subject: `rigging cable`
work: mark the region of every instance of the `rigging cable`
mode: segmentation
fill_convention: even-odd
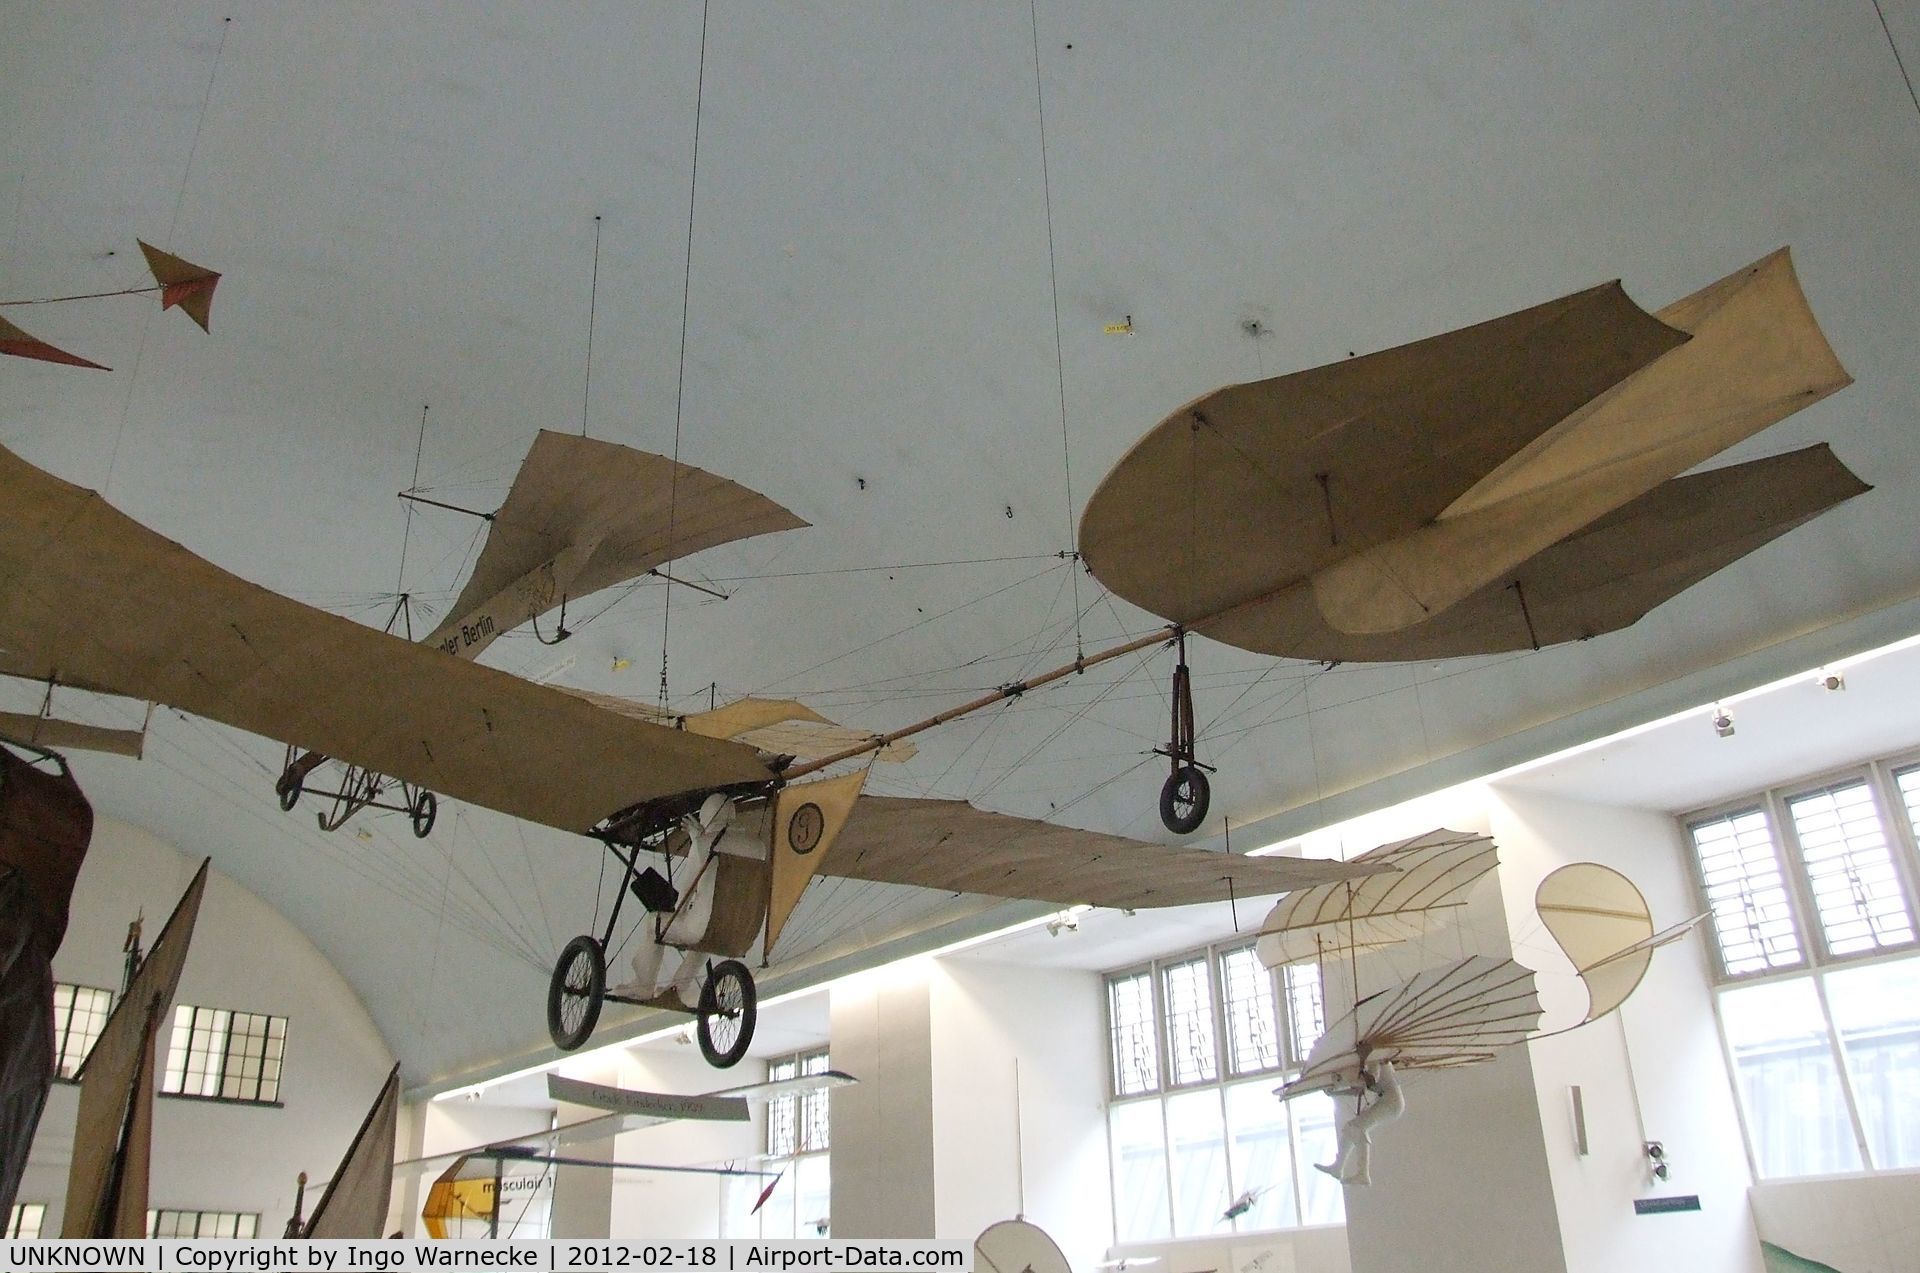
[[[677,496],[684,397],[692,256],[697,200],[698,159],[704,90],[704,74],[710,4],[703,0],[696,92],[696,103],[690,171],[689,202],[683,281],[683,299],[680,333],[674,423],[672,465],[670,476],[668,535],[666,545],[669,561],[673,560],[677,514]],[[672,581],[669,576],[665,582],[661,640],[662,652],[658,701],[663,709],[668,705],[668,662],[672,588]]]
[[[221,38],[208,77],[168,230],[167,247],[174,245],[178,222],[208,110],[211,94],[224,54],[225,47],[233,18],[223,18]],[[109,458],[108,469],[100,490],[103,496],[109,494],[130,412],[132,399],[139,381],[139,374],[150,324],[155,311],[149,309],[143,317],[134,362],[129,372],[127,389]]]
[[[581,435],[584,439],[588,434],[592,358],[597,308],[597,283],[602,223],[602,217],[597,214],[594,218],[594,236],[585,358],[581,427]]]
[[[1040,156],[1041,160],[1053,323],[1056,349],[1056,369],[1061,427],[1067,537],[1073,570],[1074,609],[1079,612],[1078,570],[1079,556],[1076,533],[1066,397],[1064,382],[1064,361],[1058,293],[1058,277],[1052,212],[1037,13],[1037,0],[1030,0],[1030,19],[1034,60]],[[1082,637],[1076,622],[1075,636],[1076,658],[1084,657]]]

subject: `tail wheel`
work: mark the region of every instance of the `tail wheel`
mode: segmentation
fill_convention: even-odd
[[[429,835],[434,826],[437,813],[437,799],[431,791],[421,790],[410,808],[410,816],[413,833],[418,838],[424,838]]]
[[[751,972],[738,960],[726,960],[711,966],[701,990],[698,1008],[697,1037],[703,1056],[715,1068],[729,1068],[744,1056],[751,1041],[757,1017],[757,992]]]
[[[1210,800],[1210,785],[1205,775],[1197,766],[1189,764],[1176,767],[1163,785],[1160,798],[1160,813],[1164,827],[1177,834],[1188,834],[1197,829],[1206,818]]]
[[[290,766],[276,782],[275,788],[282,811],[291,811],[299,800],[303,790],[303,780]]]
[[[604,955],[597,940],[590,935],[574,937],[566,946],[556,962],[550,981],[547,1011],[550,1036],[557,1047],[564,1051],[574,1051],[591,1036],[601,1011],[605,989],[605,970]]]

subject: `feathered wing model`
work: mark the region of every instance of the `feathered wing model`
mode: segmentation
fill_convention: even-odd
[[[1391,868],[1381,873],[1299,891],[1282,898],[1264,922],[1256,948],[1260,960],[1269,967],[1376,949],[1421,937],[1444,909],[1460,906],[1473,885],[1497,865],[1497,851],[1490,837],[1440,829],[1373,849],[1352,860]]]
[[[1636,886],[1625,875],[1597,863],[1583,862],[1560,867],[1542,880],[1536,891],[1535,905],[1541,919],[1569,959],[1587,989],[1590,1003],[1584,1017],[1566,1030],[1592,1022],[1620,1007],[1638,986],[1647,971],[1654,949],[1682,938],[1705,918],[1704,912],[1656,934],[1649,907]]]
[[[1331,1026],[1312,1050],[1300,1075],[1277,1090],[1282,1099],[1313,1092],[1352,1094],[1368,1088],[1367,1075],[1388,1061],[1399,1071],[1453,1067],[1491,1059],[1497,1049],[1523,1041],[1537,1028],[1542,1014],[1532,971],[1508,959],[1477,956],[1423,971],[1398,986],[1369,995]]]

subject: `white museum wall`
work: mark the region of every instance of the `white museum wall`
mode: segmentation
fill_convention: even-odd
[[[835,1238],[935,1237],[935,1178],[930,959],[916,958],[835,983],[830,992],[830,1067],[857,1076],[861,1082],[831,1090],[831,1217]]]
[[[261,1236],[277,1236],[292,1210],[299,1171],[318,1182],[329,1178],[392,1066],[392,1054],[356,994],[313,944],[272,907],[215,869],[209,879],[175,1002],[282,1015],[289,1020],[279,1108],[162,1096],[155,1101],[150,1207],[259,1213]],[[144,911],[144,944],[149,948],[200,862],[140,829],[101,817],[75,891],[69,929],[53,964],[56,980],[120,990],[127,923]],[[56,1082],[41,1121],[18,1200],[48,1205],[43,1232],[59,1232],[79,1088]]]
[[[1101,977],[1096,973],[951,957],[932,961],[932,999],[936,1237],[969,1241],[990,1224],[1021,1214],[1050,1233],[1074,1269],[1088,1269],[1104,1258],[1113,1234],[1107,1158],[1104,1023]]]
[[[1681,1267],[1737,1273],[1758,1273],[1763,1266],[1747,1200],[1751,1176],[1714,1015],[1704,932],[1695,933],[1657,952],[1635,995],[1610,1018],[1528,1045],[1568,1273],[1598,1273],[1625,1268]],[[1495,786],[1488,792],[1491,826],[1502,857],[1501,881],[1521,961],[1540,970],[1548,1026],[1578,1018],[1586,1002],[1569,964],[1536,918],[1532,893],[1546,873],[1571,861],[1594,861],[1617,869],[1637,883],[1659,928],[1697,914],[1680,829],[1667,814]],[[1698,1194],[1702,1210],[1640,1216],[1632,1210],[1635,1198]],[[1662,1141],[1673,1167],[1669,1181],[1656,1185],[1647,1170],[1643,1139]],[[1582,1090],[1590,1149],[1584,1158],[1576,1153],[1570,1087]]]

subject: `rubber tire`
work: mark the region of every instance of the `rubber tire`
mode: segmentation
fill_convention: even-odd
[[[699,999],[697,1036],[702,1055],[712,1067],[724,1069],[736,1064],[746,1053],[752,1039],[757,1018],[757,990],[750,970],[740,961],[728,959],[714,965],[703,983]],[[719,986],[729,979],[738,981],[741,989],[740,1030],[731,1046],[723,1052],[713,1042],[710,1022],[720,1013]]]
[[[1206,818],[1210,801],[1210,785],[1203,771],[1193,765],[1184,765],[1175,770],[1163,784],[1160,799],[1160,815],[1164,826],[1171,832],[1184,835],[1197,830]],[[1181,796],[1184,786],[1190,808],[1184,817],[1180,814]]]
[[[433,792],[422,790],[410,815],[413,833],[418,838],[426,838],[431,832],[434,826],[437,814],[437,800]]]
[[[604,954],[598,941],[590,935],[580,935],[571,940],[559,956],[550,979],[547,1009],[549,1033],[555,1045],[563,1051],[574,1051],[590,1038],[596,1025],[604,1002],[605,982]],[[568,983],[568,973],[582,956],[587,960],[587,984],[580,988],[588,1001],[582,1018],[571,1032],[566,1030],[562,1012],[568,1000],[579,993]]]
[[[284,772],[276,783],[275,788],[282,811],[291,812],[298,802],[303,791],[303,781],[299,776]]]

